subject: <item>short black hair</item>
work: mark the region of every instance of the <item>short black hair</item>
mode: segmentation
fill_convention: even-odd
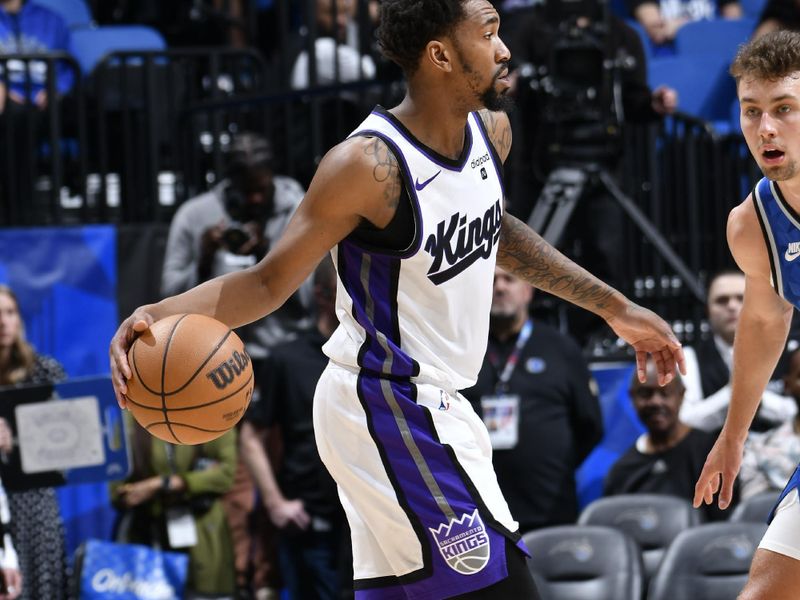
[[[271,142],[264,136],[255,132],[245,131],[235,135],[228,154],[227,175],[230,178],[241,175],[246,172],[261,168],[272,170],[273,166],[274,154]]]
[[[377,34],[382,54],[399,65],[407,76],[412,75],[419,65],[419,58],[427,44],[438,37],[449,34],[465,17],[464,0],[384,0],[380,6],[380,23]]]

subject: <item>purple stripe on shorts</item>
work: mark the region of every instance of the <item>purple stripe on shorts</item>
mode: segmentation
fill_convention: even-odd
[[[415,530],[424,532],[423,539],[428,548],[423,548],[423,556],[430,558],[429,577],[410,583],[356,591],[357,600],[396,598],[445,598],[488,587],[507,576],[504,535],[486,525],[476,504],[449,455],[430,428],[425,408],[417,404],[415,386],[409,382],[388,381],[362,374],[359,379],[359,390],[376,442],[383,448],[389,473],[401,504],[416,522]],[[406,596],[395,595],[395,590],[402,590]]]

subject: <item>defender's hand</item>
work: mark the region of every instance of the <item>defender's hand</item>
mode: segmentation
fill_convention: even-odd
[[[149,328],[154,321],[153,316],[145,310],[141,308],[136,311],[121,324],[111,341],[109,350],[112,381],[116,398],[121,409],[126,408],[127,402],[125,395],[127,391],[127,381],[132,375],[127,357],[127,353],[136,337]]]
[[[677,366],[681,374],[686,374],[685,360],[681,346],[668,324],[653,312],[635,304],[631,303],[622,314],[616,315],[606,321],[618,336],[630,344],[636,352],[637,374],[641,382],[646,382],[646,366],[648,354],[652,355],[658,372],[659,385],[666,385],[674,378]]]
[[[733,485],[741,466],[744,447],[744,438],[740,439],[727,435],[723,430],[709,453],[695,487],[693,504],[696,509],[703,504],[712,504],[714,494],[721,490],[718,501],[719,509],[725,509],[730,505],[733,494]]]

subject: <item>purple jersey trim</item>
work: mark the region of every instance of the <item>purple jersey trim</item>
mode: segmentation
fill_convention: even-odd
[[[371,432],[398,497],[420,539],[425,564],[416,581],[381,578],[378,582],[359,580],[355,582],[357,600],[405,598],[441,599],[466,593],[487,587],[507,577],[504,534],[485,524],[492,517],[481,510],[462,477],[462,472],[453,461],[447,448],[440,443],[425,408],[417,404],[415,385],[409,382],[399,382],[368,376],[362,373],[358,381],[358,393],[367,416]],[[448,564],[433,532],[451,523],[453,518],[460,519],[479,512],[489,554],[487,562],[475,573],[463,574]]]
[[[472,152],[473,140],[472,128],[468,122],[465,131],[465,140],[461,155],[458,160],[449,159],[441,155],[425,145],[417,139],[390,113],[381,107],[377,107],[371,114],[381,118],[391,125],[400,135],[425,156],[430,160],[439,166],[448,170],[460,172],[466,167],[469,158]]]
[[[339,276],[352,301],[352,313],[355,320],[364,328],[367,338],[359,352],[358,363],[360,367],[374,373],[395,378],[409,378],[419,374],[419,364],[401,348],[397,307],[397,289],[400,266],[400,258],[368,253],[348,241],[343,241],[338,245],[339,261]]]

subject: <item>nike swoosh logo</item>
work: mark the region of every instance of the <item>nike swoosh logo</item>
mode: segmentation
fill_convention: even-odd
[[[788,249],[787,249],[785,253],[785,259],[790,262],[795,260],[796,259],[800,256],[800,250],[797,250],[793,252]]]
[[[424,182],[420,183],[418,177],[416,181],[415,186],[417,191],[421,191],[441,173],[441,169],[438,172]]]

